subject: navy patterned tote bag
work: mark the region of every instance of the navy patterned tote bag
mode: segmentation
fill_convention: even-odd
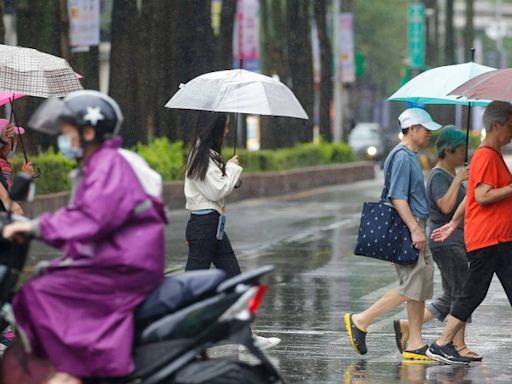
[[[390,173],[392,168],[392,163],[396,154],[399,150],[393,154],[385,179],[385,183],[379,202],[365,202],[363,207],[357,242],[354,252],[355,255],[370,257],[398,264],[413,264],[417,262],[418,256],[418,250],[413,246],[410,232],[398,213],[394,207],[387,200],[387,195],[389,188]]]

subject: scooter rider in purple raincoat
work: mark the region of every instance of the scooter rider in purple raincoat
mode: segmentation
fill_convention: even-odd
[[[54,213],[47,213],[30,222],[17,222],[5,227],[4,235],[7,239],[32,235],[61,250],[63,256],[51,262],[44,272],[25,284],[14,300],[13,305],[17,321],[22,331],[27,335],[34,355],[49,359],[57,373],[47,382],[51,384],[80,384],[83,377],[111,377],[128,375],[133,369],[131,354],[134,329],[133,311],[146,296],[162,282],[164,267],[164,226],[166,221],[161,196],[161,178],[137,154],[121,149],[121,140],[116,136],[123,120],[119,107],[113,99],[96,91],[78,91],[62,99],[50,99],[41,106],[29,123],[33,128],[50,133],[59,133],[58,146],[63,154],[80,162],[81,168],[75,172],[72,196],[69,206]]]

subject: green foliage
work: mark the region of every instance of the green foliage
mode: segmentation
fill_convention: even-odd
[[[66,158],[60,154],[56,154],[52,148],[45,152],[36,157],[30,158],[30,160],[34,165],[35,168],[39,168],[42,174],[36,180],[37,193],[40,194],[65,191],[70,189],[70,182],[69,175],[70,171],[76,167],[76,163]],[[11,162],[13,166],[14,172],[20,171],[24,161],[23,157],[18,155]]]
[[[251,152],[244,150],[239,150],[237,153],[240,159],[240,163],[244,168],[244,172],[277,171],[309,166],[348,162],[354,160],[351,149],[347,143],[337,143],[337,144],[323,143],[317,144],[309,143],[298,145],[292,148],[287,148],[276,150],[263,150],[255,152]],[[233,154],[225,152],[224,157],[227,158]]]
[[[162,178],[165,180],[175,180],[180,178],[184,175],[184,170],[186,154],[184,148],[184,143],[181,141],[170,143],[166,137],[154,139],[147,144],[147,145],[139,143],[132,149],[137,153],[156,171],[161,174]]]
[[[374,0],[370,1],[354,1],[354,33],[356,50],[365,57],[365,74],[371,81],[381,95],[388,96],[398,89],[400,81],[400,70],[402,66],[403,57],[406,53],[407,45],[407,22],[408,0]]]
[[[350,147],[345,143],[332,144],[328,143],[313,144],[308,143],[278,150],[263,150],[255,152],[251,152],[239,149],[238,154],[245,173],[271,171],[277,171],[310,166],[349,162],[354,160]],[[179,141],[171,143],[166,137],[153,140],[147,144],[138,144],[132,149],[147,161],[150,166],[162,175],[163,179],[166,181],[183,179],[187,155],[183,142]],[[38,194],[51,193],[70,190],[69,172],[76,167],[76,163],[55,152],[51,147],[50,150],[39,155],[31,158],[32,163],[41,170],[41,176],[35,180]],[[19,171],[23,163],[23,157],[17,155],[12,161],[15,171]],[[231,149],[224,152],[225,160],[232,156]]]

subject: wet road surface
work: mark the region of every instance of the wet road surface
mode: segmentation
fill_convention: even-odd
[[[388,290],[396,286],[395,269],[386,263],[352,255],[362,203],[368,200],[377,200],[380,191],[382,180],[372,180],[344,186],[336,186],[279,198],[251,200],[229,205],[227,231],[244,270],[267,264],[275,264],[276,271],[266,279],[270,286],[254,330],[262,336],[278,336],[283,342],[269,352],[289,383],[512,383],[512,365],[509,352],[512,346],[510,306],[498,282],[494,281],[487,298],[473,316],[473,323],[468,326],[467,341],[472,348],[485,355],[483,363],[475,363],[468,367],[457,367],[403,362],[394,342],[392,319],[406,317],[403,307],[383,318],[370,327],[367,340],[369,353],[363,358],[354,352],[348,342],[342,321],[343,312],[363,310]],[[171,211],[171,225],[167,234],[168,264],[172,268],[178,268],[184,265],[187,250],[183,232],[189,215],[184,211]],[[431,342],[440,334],[442,323],[435,321],[423,327],[426,341]],[[55,251],[38,245],[32,254],[37,258],[51,256]],[[440,293],[440,278],[436,271],[435,294]]]

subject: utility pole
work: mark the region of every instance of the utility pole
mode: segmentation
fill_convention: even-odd
[[[445,23],[445,55],[444,59],[445,61],[445,65],[455,64],[455,50],[454,27],[453,21],[454,17],[454,0],[446,0]]]
[[[436,66],[437,59],[437,55],[438,43],[436,34],[437,32],[437,22],[436,17],[437,11],[436,6],[437,8],[437,0],[423,0],[423,4],[425,5],[425,48],[425,63],[427,66],[434,67]]]
[[[341,137],[342,141],[347,142],[348,140],[348,136],[352,127],[353,114],[352,101],[352,90],[355,80],[355,76],[352,81],[347,82],[346,84],[342,82],[342,122]],[[351,14],[354,21],[353,12],[353,0],[342,0],[342,12]],[[351,53],[354,61],[355,59],[355,54],[354,49]],[[353,29],[354,27],[352,23],[352,40],[353,38]]]
[[[340,5],[341,0],[332,0],[334,37],[333,54],[335,67],[334,76],[334,97],[335,117],[333,133],[333,142],[340,142],[342,138],[343,122],[342,90],[343,86],[341,79],[341,67],[339,51],[339,47],[341,36],[340,37],[339,18],[341,8]]]
[[[352,30],[353,26],[353,16],[347,13],[352,13],[353,0],[333,0],[332,6],[333,10],[334,41],[333,48],[333,53],[335,60],[334,98],[335,114],[335,120],[333,138],[334,142],[346,141],[350,130],[350,121],[346,121],[351,118],[350,107],[350,102],[351,84],[355,79],[355,74],[351,74],[354,69],[351,65],[351,60],[354,60],[353,43],[353,34]],[[342,62],[342,51],[347,56],[352,58]],[[347,35],[341,36],[343,27]],[[343,84],[345,80],[348,84]],[[341,72],[345,69],[346,73]]]
[[[466,0],[465,19],[464,45],[464,49],[466,61],[471,61],[475,58],[472,55],[471,50],[474,44],[474,0]]]
[[[495,12],[497,29],[498,31],[496,41],[496,49],[498,53],[498,68],[506,68],[506,59],[505,54],[503,48],[503,39],[504,35],[502,27],[502,0],[496,0],[496,14]]]
[[[69,61],[71,56],[70,53],[69,30],[68,4],[66,0],[60,0],[59,4],[60,4],[60,17],[61,49],[61,53],[62,57]]]

